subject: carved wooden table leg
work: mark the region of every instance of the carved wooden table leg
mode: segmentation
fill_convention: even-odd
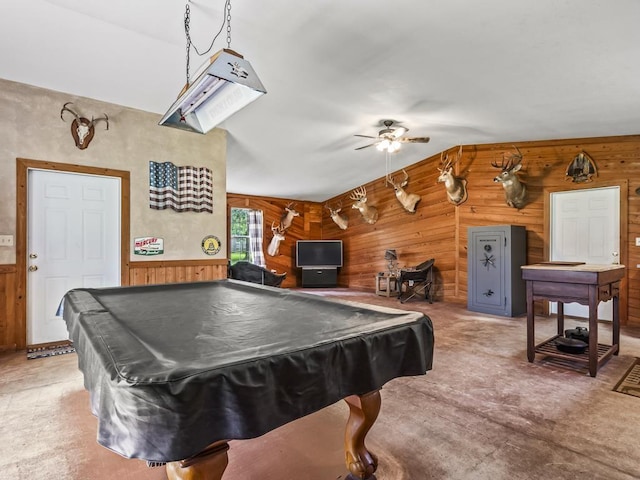
[[[211,445],[198,454],[184,460],[167,463],[166,470],[168,480],[221,480],[224,471],[228,463],[227,451],[229,448],[227,441],[220,441]]]
[[[349,396],[345,398],[350,410],[350,415],[346,425],[345,442],[345,454],[347,467],[351,473],[346,479],[375,480],[374,473],[377,469],[378,461],[377,457],[366,449],[364,442],[368,432],[373,425],[379,413],[381,404],[380,392],[377,390],[366,394]]]

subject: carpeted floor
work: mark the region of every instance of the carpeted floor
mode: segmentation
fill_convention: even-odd
[[[615,392],[613,388],[640,355],[640,330],[622,327],[621,352],[602,367],[594,379],[584,369],[539,358],[532,364],[526,360],[526,322],[524,317],[506,318],[470,312],[462,305],[413,300],[401,306],[396,299],[339,289],[315,291],[309,293],[423,312],[430,316],[434,324],[436,344],[433,370],[423,376],[394,379],[382,389],[382,412],[367,438],[367,446],[380,458],[377,480],[595,480],[628,480],[640,478],[640,451],[637,447],[640,428],[640,398]],[[89,399],[74,354],[60,355],[28,362],[23,352],[0,355],[0,470],[4,479],[29,480],[39,478],[73,480],[165,480],[164,468],[148,468],[143,461],[124,459],[95,443],[97,424],[89,409]],[[282,427],[256,439],[232,442],[224,480],[343,480],[346,476],[342,447],[347,408],[343,401]],[[540,340],[555,333],[555,319],[537,318],[536,327]],[[601,342],[612,338],[608,324],[599,329]],[[571,329],[573,321],[568,319],[566,327]]]

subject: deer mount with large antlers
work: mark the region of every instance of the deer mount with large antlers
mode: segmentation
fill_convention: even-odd
[[[494,178],[494,182],[502,183],[505,193],[505,199],[508,206],[519,209],[523,208],[526,203],[526,185],[520,179],[516,173],[522,168],[522,162],[523,156],[517,147],[513,146],[517,153],[512,152],[508,154],[504,153],[500,166],[495,162],[490,163],[493,167],[501,169],[501,173]]]
[[[405,210],[411,213],[415,213],[416,204],[420,201],[421,197],[419,195],[407,192],[404,188],[408,183],[409,176],[403,168],[404,178],[401,182],[396,182],[395,178],[387,174],[386,178],[386,182],[394,188],[396,197]]]
[[[71,133],[77,148],[82,149],[80,150],[86,149],[93,138],[95,131],[95,124],[99,121],[106,121],[106,130],[109,130],[109,119],[105,112],[104,117],[88,119],[79,115],[68,107],[68,105],[73,105],[73,102],[66,102],[61,110],[60,115],[61,118],[64,122],[64,117],[63,115],[65,111],[70,113],[75,117],[71,124]]]
[[[365,221],[370,224],[375,224],[378,218],[378,211],[376,207],[367,204],[366,188],[362,186],[353,190],[349,198],[355,201],[352,205],[352,209],[358,209],[362,216]]]
[[[449,202],[456,206],[460,205],[466,201],[468,196],[466,185],[467,185],[467,181],[465,178],[457,176],[453,174],[453,168],[460,160],[462,156],[462,147],[461,145],[455,159],[450,159],[448,152],[445,156],[441,152],[441,168],[437,168],[440,174],[437,180],[438,183],[444,183],[447,196]]]

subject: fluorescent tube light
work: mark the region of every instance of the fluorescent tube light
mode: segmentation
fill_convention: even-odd
[[[182,92],[160,121],[159,125],[168,126],[184,130],[205,134],[223,121],[267,92],[248,61],[235,51],[227,49],[222,49],[215,54],[201,66],[194,76],[195,80],[184,87]]]

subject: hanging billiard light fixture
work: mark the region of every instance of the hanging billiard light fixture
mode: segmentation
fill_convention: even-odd
[[[190,82],[189,65],[191,46],[200,55],[196,47],[192,44],[189,30],[190,14],[189,2],[186,4],[184,24],[187,43],[186,83],[178,97],[160,121],[159,125],[168,126],[184,130],[205,134],[226,119],[264,94],[266,90],[248,61],[241,55],[231,49],[231,0],[225,0],[226,19],[205,54],[210,50],[225,24],[227,33],[227,46],[210,57],[195,73],[194,80]]]

